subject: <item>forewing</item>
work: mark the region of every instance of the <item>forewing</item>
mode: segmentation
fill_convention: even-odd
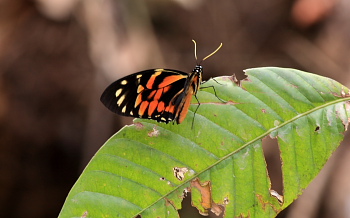
[[[153,119],[158,121],[167,123],[175,118],[174,113],[176,106],[171,104],[172,99],[176,98],[184,89],[185,84],[189,74],[180,71],[163,69],[154,69],[152,70],[148,70],[132,74],[116,81],[109,86],[103,93],[101,97],[101,102],[111,111],[121,115],[136,117]]]

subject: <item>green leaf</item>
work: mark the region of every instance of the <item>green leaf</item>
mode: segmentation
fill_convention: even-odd
[[[203,214],[207,214],[209,210],[227,217],[273,217],[295,200],[318,173],[342,140],[344,132],[348,125],[348,114],[347,107],[350,97],[348,88],[331,79],[292,69],[274,68],[257,68],[246,70],[247,78],[237,84],[233,77],[220,77],[202,84],[202,89],[197,95],[201,103],[195,116],[193,130],[191,127],[194,114],[190,111],[184,122],[180,125],[160,124],[150,120],[137,119],[135,124],[122,129],[105,143],[92,159],[68,195],[59,217],[134,217],[140,214],[144,217],[177,217],[183,197],[190,190],[192,194],[192,204]],[[278,139],[282,168],[284,192],[276,194],[272,189],[262,149],[262,139],[267,136]],[[191,111],[195,110],[198,105],[194,98]],[[218,97],[226,102],[222,102],[215,96],[214,91],[210,86],[214,86]]]

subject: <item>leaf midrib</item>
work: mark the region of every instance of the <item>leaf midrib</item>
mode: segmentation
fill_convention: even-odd
[[[304,117],[318,110],[328,107],[328,106],[343,102],[350,101],[350,97],[345,97],[347,98],[342,98],[334,100],[322,105],[315,107],[312,109],[302,113],[284,122],[277,126],[270,129],[263,134],[255,138],[244,144],[240,147],[228,154],[224,156],[217,161],[200,171],[198,173],[191,177],[187,179],[175,189],[162,196],[157,200],[153,203],[136,214],[133,216],[136,216],[142,213],[154,205],[158,202],[176,191],[177,191],[178,187],[182,186],[186,183],[190,182],[193,178],[197,177],[208,170],[231,157],[233,155],[239,152],[244,149],[248,146],[267,136],[271,133],[288,124],[289,124],[302,117]]]

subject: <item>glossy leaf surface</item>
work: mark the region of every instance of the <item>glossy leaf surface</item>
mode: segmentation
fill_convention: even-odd
[[[197,207],[201,214],[207,214],[209,210],[227,217],[274,217],[296,199],[318,173],[342,140],[348,124],[347,102],[350,98],[348,89],[334,80],[297,70],[280,68],[257,68],[246,70],[247,78],[238,84],[233,77],[220,77],[202,84],[202,90],[197,95],[201,104],[195,116],[193,130],[191,127],[194,113],[190,112],[184,122],[180,125],[160,124],[150,120],[136,119],[134,125],[126,126],[105,143],[90,162],[68,195],[59,217],[136,217],[139,213],[143,217],[177,217],[183,197],[188,190],[192,192],[192,204]],[[273,194],[262,148],[262,139],[268,136],[278,140],[282,165],[284,193],[279,193],[279,199]],[[209,86],[214,86],[218,97],[226,102],[220,101],[214,94],[214,90]],[[198,105],[193,97],[192,112]]]

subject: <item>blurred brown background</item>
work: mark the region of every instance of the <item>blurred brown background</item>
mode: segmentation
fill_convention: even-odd
[[[168,1],[154,0],[145,1],[128,0],[0,0],[0,217],[28,217],[32,218],[57,217],[67,194],[84,167],[102,144],[123,125],[131,123],[131,119],[123,119],[109,112],[99,101],[100,94],[109,83],[125,75],[145,69],[163,67],[190,72],[195,65],[191,38],[197,41],[199,59],[210,53],[222,42],[224,46],[219,52],[203,63],[205,79],[216,76],[237,74],[238,78],[243,78],[242,69],[264,66],[292,67],[333,78],[349,87],[350,19],[350,1],[346,0],[179,0]],[[350,163],[349,140],[345,140],[321,173],[298,201],[281,213],[278,217],[350,217]],[[281,171],[277,147],[272,140],[266,140],[264,146],[273,188],[281,193]],[[181,213],[182,217],[200,217],[187,198]]]

